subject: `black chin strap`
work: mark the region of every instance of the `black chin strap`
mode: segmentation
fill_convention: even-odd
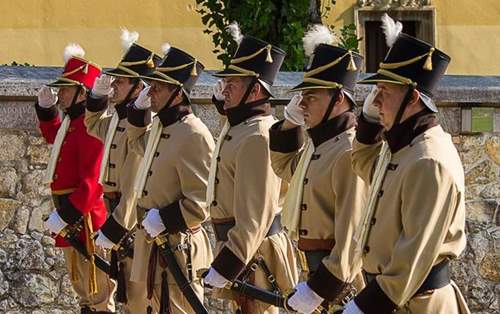
[[[129,102],[134,91],[139,84],[140,83],[139,79],[137,79],[130,90],[129,91],[126,96],[123,102],[121,103],[126,104]]]
[[[241,106],[245,104],[254,86],[257,82],[257,77],[252,77],[252,79],[249,85],[238,106]]]
[[[328,121],[330,115],[333,110],[335,102],[337,101],[338,97],[340,94],[340,89],[336,89],[335,91],[334,89],[334,93],[331,98],[326,111],[321,122],[322,123]]]
[[[72,100],[71,104],[69,108],[73,107],[75,104],[77,100],[79,93],[82,88],[82,86],[80,85],[78,85]]]
[[[71,107],[76,103],[76,102],[79,94],[82,88],[81,85],[78,85],[72,100],[70,108]]]
[[[173,93],[172,94],[166,102],[164,107],[161,109],[165,108],[167,108],[169,107],[176,96],[181,89],[183,87],[179,86],[175,86],[177,87],[175,88]]]
[[[402,116],[403,116],[405,110],[412,98],[415,87],[415,86],[411,84],[410,83],[409,88],[398,111],[393,124],[391,127],[391,129],[395,126],[399,124],[400,124]]]

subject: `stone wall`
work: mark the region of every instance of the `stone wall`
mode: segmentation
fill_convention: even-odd
[[[454,140],[461,157],[465,171],[467,220],[466,224],[467,240],[467,248],[460,258],[452,264],[452,276],[462,290],[473,313],[499,313],[500,303],[500,219],[499,211],[500,207],[500,134],[480,134],[478,135],[456,136]]]
[[[75,306],[77,301],[71,287],[65,271],[64,261],[62,255],[54,246],[54,241],[43,228],[42,216],[51,212],[52,208],[50,197],[50,191],[42,182],[42,176],[48,160],[49,148],[36,130],[25,131],[1,129],[0,134],[0,292],[0,313],[69,313]]]
[[[54,242],[43,228],[42,216],[52,211],[49,189],[40,181],[48,160],[49,148],[44,142],[36,128],[34,112],[31,106],[31,98],[22,98],[28,96],[32,97],[42,82],[29,83],[21,89],[13,91],[15,85],[10,81],[3,84],[0,71],[0,160],[0,313],[34,313],[38,314],[53,313],[77,313],[77,302],[71,288],[60,252],[53,247]],[[454,136],[454,141],[463,161],[466,176],[467,228],[468,241],[467,249],[458,260],[452,263],[452,275],[464,294],[473,313],[499,313],[500,299],[500,214],[500,133],[460,134],[460,115],[456,98],[450,91],[441,91],[441,95],[449,95],[456,104],[453,108],[443,108],[442,120],[444,125]],[[206,123],[215,135],[220,129],[218,116],[212,106],[195,106],[195,111]],[[209,298],[206,303],[214,314],[227,312],[227,303]],[[210,93],[211,82],[197,89],[194,96],[205,100]],[[499,95],[492,95],[486,87],[483,94],[473,91],[485,99],[495,98],[500,103]],[[281,85],[277,97],[288,97],[280,91],[287,87]],[[366,90],[356,95],[361,99]],[[9,99],[2,99],[1,95],[9,95]],[[277,108],[278,116],[283,108]],[[13,95],[23,96],[16,99]]]

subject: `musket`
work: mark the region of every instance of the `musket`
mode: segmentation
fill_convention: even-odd
[[[177,285],[192,308],[196,314],[208,314],[208,312],[201,301],[196,294],[190,283],[183,273],[169,244],[168,235],[166,234],[159,234],[154,240],[158,248],[159,253],[164,259],[166,263],[168,268],[172,274]]]
[[[285,295],[269,291],[246,282],[237,279],[227,284],[224,288],[244,295],[248,297],[262,302],[268,304],[284,309],[288,312],[295,312],[288,304],[288,300],[295,292]],[[330,312],[322,306],[318,306],[313,313],[320,314],[327,314]],[[198,273],[199,277],[204,278],[208,274],[208,270],[204,269],[200,269],[197,273]]]

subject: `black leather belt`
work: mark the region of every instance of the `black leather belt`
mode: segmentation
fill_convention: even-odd
[[[435,290],[444,287],[450,283],[450,276],[449,261],[445,260],[438,264],[433,267],[421,286],[420,287],[415,294],[416,295],[423,293],[430,290]],[[369,283],[376,278],[377,274],[371,274],[363,271],[364,276],[367,283]]]
[[[235,219],[225,222],[216,222],[212,221],[213,228],[216,240],[219,241],[228,241],[228,235],[229,230],[235,226]],[[281,216],[277,214],[274,218],[272,223],[266,235],[268,237],[278,233],[282,231]]]

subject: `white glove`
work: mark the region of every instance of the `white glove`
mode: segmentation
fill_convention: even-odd
[[[304,120],[304,116],[302,108],[300,108],[299,104],[300,104],[303,98],[300,94],[292,97],[292,98],[285,108],[284,113],[285,119],[292,123],[292,124],[300,126],[305,124]]]
[[[355,302],[353,301],[355,300],[352,300],[348,302],[343,311],[342,314],[364,314],[359,308]]]
[[[225,96],[222,93],[224,89],[224,82],[221,78],[221,80],[218,80],[216,84],[213,88],[213,94],[215,98],[219,101],[223,101],[225,100]]]
[[[362,110],[363,112],[363,116],[370,122],[374,123],[379,122],[380,118],[379,117],[379,110],[373,103],[377,95],[378,91],[378,90],[377,86],[374,86],[371,91],[366,98],[364,102]]]
[[[205,276],[204,281],[205,284],[217,288],[221,288],[225,287],[225,285],[231,281],[228,280],[220,274],[213,268],[211,267],[209,270],[208,274]]]
[[[49,216],[49,217],[44,223],[45,228],[49,230],[52,233],[57,235],[68,225],[60,216],[57,212],[58,211],[53,211]]]
[[[288,305],[293,309],[298,312],[307,314],[311,313],[319,306],[320,306],[324,299],[318,295],[308,286],[306,282],[301,282],[295,287],[296,291],[288,300]]]
[[[150,91],[150,86],[148,86],[141,91],[138,97],[134,103],[134,107],[137,109],[144,110],[149,109],[151,106],[151,101],[149,96],[148,95],[149,89]]]
[[[145,230],[149,235],[150,237],[154,238],[156,237],[167,228],[165,226],[163,223],[159,214],[159,209],[153,208],[148,211],[147,215],[142,222],[142,224]]]
[[[101,247],[105,249],[112,249],[115,244],[99,230],[98,229],[97,237],[95,241],[95,245]]]
[[[57,103],[58,98],[57,96],[57,92],[51,88],[47,86],[44,86],[39,90],[38,95],[38,103],[40,107],[45,108],[49,108],[53,106]]]
[[[110,95],[111,94],[113,90],[111,86],[112,80],[113,82],[113,78],[112,76],[103,74],[95,80],[95,82],[91,92],[92,95],[97,97],[98,98]]]

